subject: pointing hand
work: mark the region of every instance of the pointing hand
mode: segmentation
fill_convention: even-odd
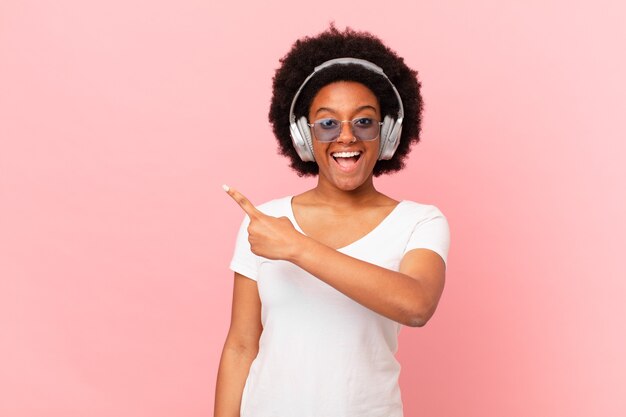
[[[223,188],[232,199],[240,206],[250,219],[250,223],[248,227],[248,238],[252,252],[256,255],[275,260],[290,260],[296,252],[296,245],[303,235],[296,230],[290,220],[286,217],[282,217],[278,218],[266,215],[259,210],[241,193],[234,189],[224,185]]]

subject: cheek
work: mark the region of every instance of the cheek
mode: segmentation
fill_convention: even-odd
[[[376,140],[367,144],[367,151],[374,163],[377,161],[380,148],[379,146],[380,140]]]
[[[316,161],[320,159],[321,158],[325,158],[326,156],[327,150],[329,145],[313,140],[313,151]]]

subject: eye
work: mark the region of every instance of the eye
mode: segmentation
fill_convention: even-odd
[[[318,125],[323,129],[332,129],[336,128],[339,124],[338,120],[333,119],[329,118],[327,119],[322,119],[315,122]]]
[[[358,118],[353,120],[353,122],[354,126],[362,128],[365,128],[373,125],[374,123],[373,119],[364,117],[362,118]]]

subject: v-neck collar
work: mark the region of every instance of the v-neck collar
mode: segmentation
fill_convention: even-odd
[[[343,251],[355,245],[368,238],[394,217],[399,207],[405,203],[405,200],[401,200],[394,207],[391,212],[384,217],[376,226],[364,235],[356,240],[342,247],[334,249],[338,251]],[[285,198],[285,200],[288,207],[287,214],[288,212],[288,217],[296,229],[298,231],[306,236],[306,233],[302,229],[295,218],[295,214],[293,210],[292,199],[293,201],[294,196],[289,196]]]

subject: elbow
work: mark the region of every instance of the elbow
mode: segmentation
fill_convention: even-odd
[[[430,320],[434,313],[435,309],[434,307],[425,308],[415,308],[407,312],[407,313],[401,323],[407,326],[412,327],[423,327]]]
[[[223,348],[223,352],[228,352],[229,355],[233,355],[234,357],[245,358],[253,358],[257,356],[259,349],[259,345],[258,341],[254,338],[244,339],[228,336]]]
[[[408,326],[411,327],[423,327],[428,321],[430,317],[426,317],[422,315],[412,315],[406,320],[405,320],[403,324]]]
[[[434,314],[439,301],[439,296],[427,296],[423,294],[419,294],[405,301],[409,304],[405,304],[403,309],[404,314],[401,323],[410,327],[424,327]]]

